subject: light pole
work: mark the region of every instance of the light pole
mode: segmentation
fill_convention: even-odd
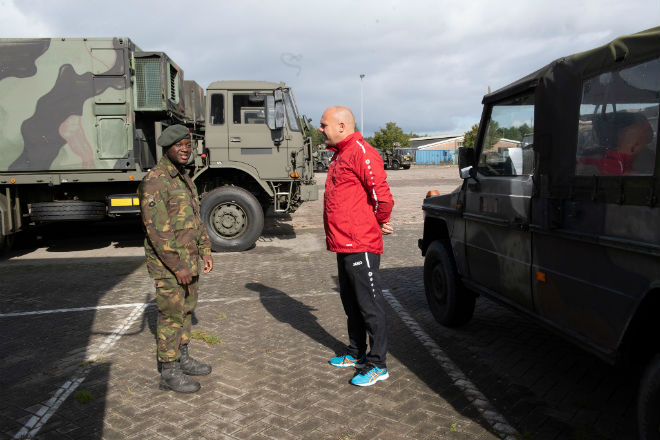
[[[364,136],[364,128],[363,121],[364,123],[363,110],[363,86],[362,88],[363,82],[363,78],[367,75],[363,74],[360,74],[360,98],[361,96],[360,105],[360,118],[361,124],[360,131]]]

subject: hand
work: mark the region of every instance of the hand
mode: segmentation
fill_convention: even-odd
[[[202,256],[202,258],[204,262],[204,266],[203,273],[209,273],[213,268],[213,261],[211,256],[209,255],[205,255],[207,256]]]
[[[393,227],[391,226],[389,222],[388,222],[381,224],[381,231],[383,235],[388,235],[393,233],[394,231]]]
[[[190,271],[186,268],[174,273],[177,279],[178,284],[183,285],[187,285],[191,283],[193,278]]]

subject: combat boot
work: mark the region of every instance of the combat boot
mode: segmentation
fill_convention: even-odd
[[[182,345],[180,348],[181,355],[180,359],[181,371],[185,374],[193,376],[201,376],[210,374],[212,370],[211,366],[200,362],[196,360],[189,356],[188,345]]]
[[[175,361],[171,362],[163,362],[162,365],[161,377],[159,387],[162,390],[170,390],[182,393],[192,393],[197,392],[200,388],[200,383],[183,374],[181,369],[181,365],[179,361]]]

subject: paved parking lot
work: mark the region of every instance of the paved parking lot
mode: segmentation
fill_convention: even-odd
[[[213,366],[213,374],[199,378],[203,389],[192,396],[159,391],[155,357],[153,285],[144,268],[141,234],[135,222],[93,225],[67,225],[42,230],[40,239],[25,244],[0,264],[0,353],[0,438],[87,439],[494,439],[635,439],[633,404],[637,379],[632,372],[613,369],[530,321],[484,298],[478,300],[474,319],[461,329],[446,329],[436,324],[427,308],[422,281],[423,260],[416,244],[422,233],[421,202],[428,188],[449,191],[458,184],[455,167],[417,167],[388,173],[396,204],[393,221],[397,233],[386,238],[381,270],[387,288],[390,379],[364,389],[348,384],[353,372],[328,366],[327,359],[341,352],[347,337],[343,312],[337,292],[335,255],[326,251],[321,223],[321,201],[306,204],[291,217],[269,218],[266,231],[254,249],[241,253],[214,254],[215,270],[202,278],[192,354]]]

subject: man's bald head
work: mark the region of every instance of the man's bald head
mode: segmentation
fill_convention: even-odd
[[[319,130],[324,136],[326,145],[333,146],[345,139],[347,137],[354,133],[355,129],[355,119],[350,109],[344,106],[333,106],[325,110],[321,119]]]

